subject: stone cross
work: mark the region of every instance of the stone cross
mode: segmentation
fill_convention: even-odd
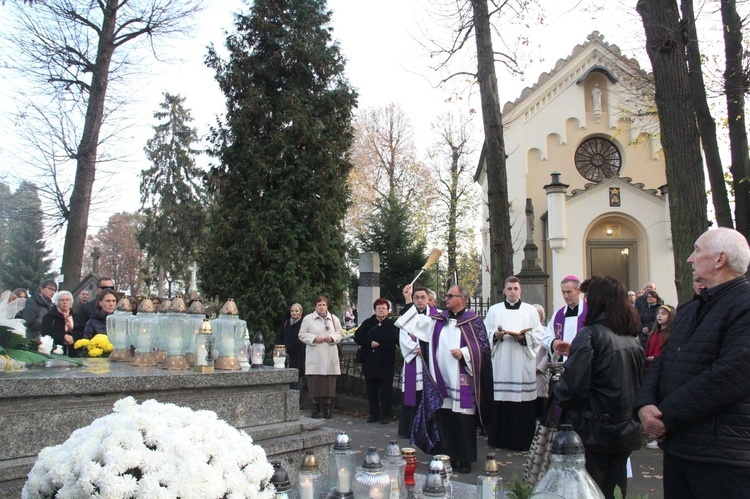
[[[91,256],[93,260],[92,267],[92,273],[97,274],[98,268],[99,259],[101,256],[101,254],[98,247],[95,247],[90,255]]]

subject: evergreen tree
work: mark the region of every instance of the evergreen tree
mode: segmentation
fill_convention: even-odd
[[[0,183],[0,262],[6,262],[8,253],[9,221],[9,210],[12,204],[12,194],[8,185],[4,183]],[[14,289],[12,283],[5,283],[4,265],[0,263],[0,289]]]
[[[165,92],[164,99],[154,117],[161,122],[154,127],[154,137],[148,140],[144,149],[153,166],[141,173],[141,183],[143,224],[138,236],[139,243],[146,252],[156,274],[161,276],[166,274],[170,281],[179,280],[189,282],[190,267],[196,260],[196,252],[202,236],[205,215],[199,182],[204,173],[195,165],[196,150],[192,146],[198,139],[197,130],[189,125],[193,120],[188,110],[183,107],[185,98]],[[157,284],[159,297],[164,295],[163,281]]]
[[[370,219],[367,239],[362,238],[361,243],[365,251],[378,252],[380,260],[380,292],[381,296],[391,301],[394,307],[403,300],[402,290],[403,286],[411,281],[425,262],[425,242],[422,238],[415,240],[413,222],[410,217],[408,210],[407,202],[400,202],[395,192],[391,192],[381,203],[377,214]],[[423,281],[429,276],[423,274]]]
[[[229,58],[223,61],[212,47],[207,58],[226,97],[226,119],[212,131],[213,153],[220,163],[211,170],[208,187],[214,196],[209,216],[207,239],[199,263],[202,289],[210,296],[218,296],[221,301],[233,296],[250,329],[266,333],[275,330],[291,303],[300,302],[310,311],[315,293],[325,294],[331,301],[333,310],[341,304],[348,278],[342,222],[350,198],[346,180],[351,168],[347,153],[352,142],[352,110],[356,103],[356,94],[343,75],[344,60],[330,33],[330,15],[323,0],[256,0],[249,14],[236,15],[235,32],[226,39]]]
[[[50,275],[52,259],[48,258],[52,251],[45,249],[45,243],[43,237],[43,214],[37,188],[33,183],[23,182],[13,194],[8,209],[8,228],[7,251],[2,267],[2,276],[0,280],[4,286],[11,289],[18,287],[35,290],[43,279]]]

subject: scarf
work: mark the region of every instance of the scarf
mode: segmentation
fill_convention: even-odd
[[[65,334],[69,334],[72,332],[74,324],[72,314],[71,316],[70,311],[66,312],[61,311],[58,306],[57,311],[63,316],[65,324]]]

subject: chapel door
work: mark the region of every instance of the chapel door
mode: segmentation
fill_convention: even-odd
[[[637,260],[636,241],[589,241],[587,255],[589,276],[610,276],[622,282],[628,290],[636,288],[632,287],[637,285]]]

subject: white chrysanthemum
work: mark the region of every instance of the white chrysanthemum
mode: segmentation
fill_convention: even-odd
[[[248,435],[233,428],[210,411],[197,411],[151,400],[139,405],[131,396],[115,403],[114,412],[73,433],[63,444],[42,450],[23,490],[23,498],[49,497],[154,498],[168,497],[195,498],[247,497],[262,499],[272,499],[273,492],[268,483],[273,472],[262,448],[254,444]]]

